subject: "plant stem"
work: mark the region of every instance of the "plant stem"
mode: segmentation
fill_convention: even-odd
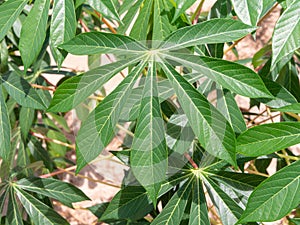
[[[196,24],[200,16],[204,2],[206,0],[201,0],[196,10],[192,16],[191,19],[192,24]]]
[[[59,141],[59,140],[49,138],[43,135],[44,134],[37,133],[30,131],[30,133],[31,135],[46,141],[49,142],[50,142],[60,145],[67,147],[68,147],[75,150],[75,145],[73,145]]]
[[[198,165],[197,165],[188,153],[184,153],[185,158],[188,160],[193,167],[195,169],[199,169]]]
[[[54,91],[57,89],[53,86],[44,86],[36,84],[32,84],[30,85],[34,88],[36,88],[44,90]]]
[[[300,157],[287,155],[278,153],[276,153],[278,156],[285,159],[297,161],[300,160]]]

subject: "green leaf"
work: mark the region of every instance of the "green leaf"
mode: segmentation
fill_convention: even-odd
[[[8,159],[11,145],[10,143],[11,139],[11,129],[8,111],[5,100],[5,97],[3,93],[2,85],[0,85],[0,156],[3,160],[7,160]]]
[[[172,20],[172,23],[175,22],[176,19],[188,9],[195,3],[195,0],[176,0],[174,1],[176,5],[174,16]]]
[[[255,0],[257,1],[249,0],[232,0],[232,3],[235,11],[237,15],[242,22],[246,24],[255,26],[256,25],[258,21],[263,8],[263,0]]]
[[[104,213],[100,219],[102,221],[107,221],[116,219],[120,220],[121,219],[125,219],[136,220],[142,218],[146,215],[151,211],[153,207],[150,203],[151,203],[144,188],[140,186],[128,186],[118,192],[111,201]]]
[[[275,98],[268,90],[265,86],[261,78],[253,71],[247,67],[239,64],[227,61],[220,59],[211,58],[203,56],[199,56],[187,54],[173,53],[168,53],[166,54],[162,54],[162,56],[168,59],[176,61],[180,63],[186,67],[189,67],[206,76],[212,80],[216,82],[223,87],[233,92],[247,97],[254,98],[264,97],[265,98]]]
[[[21,132],[23,138],[26,139],[31,128],[34,120],[35,118],[35,110],[32,108],[22,107],[20,111],[19,121]]]
[[[30,217],[33,223],[37,224],[50,225],[68,225],[68,222],[64,219],[57,213],[51,208],[46,205],[26,192],[16,187],[14,187],[14,191],[15,191],[20,201],[25,209],[27,213]]]
[[[100,0],[102,1],[96,0],[87,0],[87,3],[92,7],[99,12],[105,17],[110,18],[114,20],[120,21],[120,19],[114,4],[112,0]]]
[[[27,107],[37,109],[46,109],[46,105],[44,101],[25,79],[19,76],[16,72],[12,71],[5,74],[1,76],[2,85],[3,85],[11,97],[19,104],[25,107]]]
[[[31,10],[22,27],[19,45],[19,48],[21,55],[22,60],[24,64],[25,72],[35,60],[38,56],[40,51],[42,48],[46,35],[48,15],[50,4],[50,0],[36,0],[32,9]]]
[[[149,24],[150,16],[150,12],[152,11],[153,1],[154,0],[148,0],[143,2],[145,3],[143,4],[139,14],[134,24],[130,33],[130,36],[138,40],[146,40],[147,38],[147,33]]]
[[[144,68],[145,62],[141,62],[121,83],[118,87],[103,100],[90,114],[86,120],[85,120],[80,129],[76,141],[76,145],[77,167],[76,171],[77,173],[86,165],[97,157],[106,146],[110,142],[114,135],[115,127],[118,121],[121,111],[125,104],[128,96],[130,95],[131,91],[136,79],[140,74],[143,68]]]
[[[166,138],[167,144],[167,146],[174,152],[178,152],[176,153],[182,154],[188,151],[192,144],[195,137],[195,136],[191,127],[185,114],[173,114],[170,118],[167,124]]]
[[[22,11],[26,4],[27,4],[28,0],[9,0],[0,5],[0,16],[1,14],[0,21],[0,42],[4,38],[11,27],[19,15]]]
[[[66,80],[60,85],[59,85],[54,94],[53,98],[49,107],[47,111],[56,112],[66,112],[74,108],[82,102],[92,94],[99,89],[109,80],[116,74],[121,71],[128,66],[137,62],[142,58],[137,58],[135,57],[105,65],[91,70],[82,75],[76,76]]]
[[[300,180],[300,160],[282,169],[267,179],[263,182],[254,190],[249,199],[246,209],[238,222],[242,223],[254,221],[259,221],[263,222],[274,221],[280,219],[285,216],[293,209],[299,205],[300,199],[300,194],[299,196],[300,188],[299,184]]]
[[[290,221],[296,225],[300,225],[300,218],[289,218],[289,222]]]
[[[20,180],[16,183],[18,188],[28,191],[37,193],[55,199],[59,201],[65,205],[72,208],[72,203],[77,202],[84,201],[89,199],[82,191],[71,184],[54,179],[50,178],[44,179],[35,177],[31,177],[29,178],[24,178]]]
[[[167,12],[168,8],[167,4],[165,0],[154,0],[154,8],[153,27],[153,34],[152,39],[155,40],[162,40],[166,38],[173,30],[174,32],[174,28],[170,23]]]
[[[272,50],[273,52],[271,69],[272,71],[278,63],[283,59],[290,58],[293,52],[300,47],[300,40],[298,36],[300,32],[300,1],[296,0],[283,12],[283,13],[278,20],[275,27],[272,42]]]
[[[279,123],[275,123],[259,125],[249,129],[245,132],[240,135],[237,140],[237,152],[249,156],[253,156],[253,157],[265,155],[272,153],[291,146],[300,143],[300,122],[281,122]]]
[[[284,112],[299,113],[300,113],[300,103],[296,103],[286,106],[276,109],[276,111]]]
[[[23,225],[22,216],[22,215],[19,209],[18,203],[17,203],[13,189],[9,188],[9,197],[7,213],[7,219],[9,222],[9,224],[19,225]]]
[[[230,91],[222,89],[218,89],[217,92],[217,108],[225,117],[230,123],[233,128],[235,133],[239,134],[243,132],[247,129],[243,116],[235,100],[233,95]]]
[[[210,224],[210,222],[208,216],[208,211],[206,203],[205,195],[203,189],[201,180],[199,178],[195,178],[193,189],[193,194],[191,208],[189,219],[189,225],[205,225]]]
[[[142,45],[138,42],[132,38],[117,34],[98,32],[94,31],[94,32],[83,33],[78,35],[69,41],[59,46],[61,48],[72,54],[77,55],[90,55],[95,54],[106,53],[126,55],[133,55],[137,56],[144,55],[147,49]]]
[[[60,67],[66,55],[66,53],[60,51],[57,47],[61,44],[68,41],[74,37],[76,32],[76,27],[77,27],[75,11],[74,2],[69,0],[54,0],[53,7],[53,13],[51,18],[50,33],[50,45],[53,56],[58,65]]]
[[[204,148],[211,154],[217,157],[225,160],[233,165],[236,165],[235,156],[235,135],[230,125],[223,115],[199,92],[189,83],[174,69],[170,66],[165,64],[161,64],[178,98],[182,108],[186,115],[195,134]]]
[[[176,50],[180,48],[184,48],[197,45],[206,44],[223,43],[237,40],[241,38],[255,30],[257,28],[245,24],[239,21],[230,19],[225,19],[214,19],[191,26],[182,28],[174,32],[168,37],[164,40],[164,44],[160,48],[165,51],[166,50]]]
[[[186,181],[184,185],[175,193],[159,215],[155,218],[151,224],[154,225],[159,225],[157,224],[166,225],[175,225],[180,224],[181,221],[184,214],[184,211],[186,207],[190,193],[191,193],[193,179],[188,179],[190,180]]]
[[[226,225],[230,225],[235,224],[235,222],[239,219],[243,212],[242,208],[229,196],[217,185],[214,181],[207,177],[203,177],[205,185],[207,189],[209,195],[213,203],[217,210],[221,220],[222,220],[222,224]]]
[[[148,69],[148,73],[145,82],[144,90],[143,91],[141,104],[134,137],[131,149],[130,162],[131,168],[135,176],[139,182],[147,191],[154,205],[156,205],[156,199],[162,182],[166,179],[166,175],[168,163],[167,156],[168,158],[168,152],[165,139],[165,135],[164,124],[161,113],[160,105],[158,97],[158,91],[156,77],[156,67],[154,62],[149,62]]]

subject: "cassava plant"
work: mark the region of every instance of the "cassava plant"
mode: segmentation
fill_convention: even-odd
[[[0,145],[0,222],[5,225],[33,224],[37,225],[68,224],[66,220],[53,209],[53,198],[71,208],[73,203],[89,199],[82,191],[70,184],[59,180],[57,176],[62,168],[76,168],[77,174],[87,165],[94,161],[121,130],[125,132],[121,151],[111,151],[115,158],[128,167],[120,190],[111,201],[95,205],[88,209],[97,216],[99,222],[110,224],[196,225],[217,224],[257,224],[281,219],[283,224],[300,224],[300,157],[296,150],[289,147],[300,143],[300,85],[299,81],[300,15],[300,0],[216,0],[208,13],[203,10],[204,0],[23,0],[1,0],[0,5]],[[240,54],[236,47],[247,36],[257,40],[259,28],[273,11],[281,10],[271,39],[248,60],[226,61],[226,54],[231,52],[238,59]],[[66,68],[63,63],[68,53],[75,55],[88,55],[90,70],[84,73]],[[82,122],[74,144],[66,135],[70,130],[64,116],[71,111],[76,112],[77,118]],[[123,76],[120,84],[106,96],[103,86],[119,73]],[[244,108],[236,100],[238,96],[243,96],[250,100],[250,108]],[[44,74],[58,74],[64,76],[56,85]],[[99,58],[106,55],[113,62],[101,66]],[[76,150],[75,165],[65,154]],[[271,162],[275,162],[273,176],[266,171]],[[251,112],[251,108],[263,109],[259,113]],[[57,65],[50,64],[52,56]]]

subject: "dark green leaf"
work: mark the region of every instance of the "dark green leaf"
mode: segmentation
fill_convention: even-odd
[[[69,41],[59,46],[61,48],[65,50],[70,53],[77,55],[89,55],[103,53],[110,53],[126,55],[133,55],[140,56],[145,54],[146,48],[138,42],[133,39],[132,38],[117,34],[106,33],[102,32],[89,32],[87,33],[83,33],[78,35]]]
[[[113,92],[109,95],[92,111],[88,117],[84,122],[79,130],[76,142],[77,152],[76,150],[77,160],[77,173],[86,165],[97,157],[106,146],[110,142],[114,135],[115,127],[117,123],[122,109],[126,102],[127,98],[130,94],[133,86],[137,78],[140,74],[143,68],[144,68],[145,62],[141,62],[121,83]]]
[[[54,179],[50,178],[45,179],[34,177],[29,177],[31,178],[26,178],[22,179],[17,182],[17,187],[24,190],[33,192],[44,195],[51,198],[55,199],[67,206],[72,207],[72,203],[78,202],[86,200],[90,200],[89,199],[82,191],[71,184]]]
[[[168,50],[175,50],[180,48],[184,48],[197,45],[206,44],[222,43],[236,40],[241,38],[257,29],[256,28],[245,24],[239,21],[230,19],[213,19],[208,21],[200,23],[196,25],[182,28],[174,32],[168,37],[165,39],[164,43],[160,48],[165,51]]]
[[[51,18],[50,33],[50,45],[52,52],[54,58],[59,66],[61,65],[64,59],[66,54],[58,50],[57,46],[72,39],[75,35],[76,29],[77,23],[76,25],[76,20],[74,2],[69,0],[54,0],[53,7],[53,13]]]
[[[21,133],[23,137],[24,138],[26,139],[30,130],[32,125],[35,118],[35,110],[31,108],[23,107],[22,107],[20,111],[19,121],[20,125]]]
[[[10,145],[11,137],[11,129],[8,111],[6,104],[5,97],[3,93],[2,85],[0,85],[0,156],[3,160],[7,160],[9,155],[10,149],[11,143]]]
[[[44,101],[25,79],[21,77],[15,72],[9,72],[4,75],[1,76],[2,83],[4,87],[5,87],[7,91],[14,99],[16,101],[21,105],[25,107],[33,108],[38,109],[46,109],[46,104]]]
[[[8,206],[7,215],[7,219],[9,222],[9,224],[18,225],[23,225],[22,216],[22,215],[17,202],[15,196],[13,189],[10,188],[9,191],[9,197]]]
[[[116,74],[121,71],[128,66],[140,60],[140,58],[128,58],[130,59],[123,60],[113,63],[102,66],[89,71],[82,75],[76,76],[68,79],[60,85],[58,87],[55,92],[51,103],[47,111],[58,112],[65,112],[70,110],[75,107],[87,98],[96,91],[98,90],[109,80]]]
[[[42,48],[46,35],[48,12],[50,5],[50,0],[36,0],[33,7],[25,21],[22,27],[19,46],[20,51],[23,63],[26,71],[38,56],[40,51]]]
[[[154,62],[149,62],[148,71],[149,71],[147,76],[145,82],[139,114],[134,137],[131,149],[130,162],[131,168],[135,176],[139,182],[147,191],[154,205],[156,205],[156,200],[161,184],[166,178],[166,174],[168,163],[167,159],[168,155],[168,152],[165,139],[165,135],[164,124],[161,113],[160,105],[158,97],[158,91],[156,77],[156,67]]]
[[[257,156],[266,155],[294,145],[300,143],[300,122],[281,122],[277,123],[265,124],[261,125],[251,128],[240,135],[237,140],[237,152],[244,154],[244,155],[256,157]]]
[[[278,172],[273,175],[260,184],[253,192],[250,197],[245,211],[239,221],[241,223],[249,222],[254,221],[264,221],[262,222],[274,221],[280,219],[286,215],[299,204],[300,200],[300,194],[299,196],[300,188],[299,184],[300,180],[300,160],[282,169]]]
[[[26,4],[27,4],[28,0],[9,0],[0,5],[0,16],[1,14],[0,21],[0,42],[4,38],[7,33],[17,18],[22,11]]]
[[[189,83],[174,69],[170,66],[163,64],[161,64],[175,92],[184,111],[195,134],[198,137],[199,141],[210,154],[227,161],[233,165],[236,165],[235,156],[235,136],[233,130],[228,122],[210,102]]]
[[[26,192],[22,190],[15,187],[14,188],[14,189],[20,201],[33,222],[33,223],[37,224],[50,225],[68,225],[68,222],[64,219],[61,216],[48,206],[43,203]]]

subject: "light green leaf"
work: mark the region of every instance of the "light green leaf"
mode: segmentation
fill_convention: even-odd
[[[22,11],[26,4],[27,4],[28,0],[8,0],[10,1],[5,1],[4,3],[0,5],[0,16],[1,14],[0,21],[0,42],[4,38],[7,33],[17,18]]]
[[[16,72],[12,71],[5,74],[1,76],[2,85],[3,85],[11,97],[21,105],[25,107],[27,107],[37,109],[46,109],[46,105],[44,101],[31,86],[26,80],[19,76]]]
[[[50,178],[44,179],[35,177],[31,177],[29,178],[24,178],[20,180],[16,183],[18,188],[28,191],[37,193],[57,200],[67,206],[72,207],[72,203],[78,202],[86,200],[90,200],[89,199],[82,191],[71,184],[54,179]]]
[[[33,7],[30,12],[23,25],[21,31],[19,46],[20,51],[22,60],[24,64],[25,72],[35,60],[38,56],[40,51],[42,48],[46,35],[48,15],[50,4],[50,0],[36,0]]]
[[[59,67],[61,65],[67,53],[60,51],[57,47],[61,44],[68,41],[74,37],[76,32],[76,18],[75,11],[74,2],[69,0],[54,0],[53,7],[53,13],[51,18],[50,33],[50,45],[53,56]]]
[[[207,177],[203,177],[205,185],[207,189],[209,195],[216,209],[217,210],[221,220],[222,220],[222,224],[226,225],[230,225],[235,224],[235,222],[239,219],[243,212],[242,208],[229,196],[217,185],[214,181]]]
[[[138,16],[134,24],[130,33],[130,36],[138,40],[142,41],[147,39],[147,33],[149,24],[150,16],[152,9],[153,4],[153,0],[146,0],[148,1],[144,1],[144,3],[141,8]]]
[[[300,225],[300,218],[290,218],[289,221],[290,221],[296,225]]]
[[[176,5],[174,16],[172,20],[172,23],[175,22],[176,19],[188,9],[195,3],[195,0],[176,0],[174,1]]]
[[[168,16],[168,8],[167,4],[165,0],[154,0],[154,8],[153,27],[153,34],[152,39],[155,40],[160,40],[160,41],[164,39],[173,31],[174,31],[174,28],[170,23]]]
[[[230,125],[223,115],[199,92],[189,83],[174,69],[170,66],[166,64],[161,64],[178,98],[182,108],[185,113],[194,132],[202,146],[211,154],[217,157],[225,160],[233,165],[236,165],[235,156],[235,135]]]
[[[7,221],[9,221],[9,224],[18,225],[23,225],[22,216],[22,215],[19,209],[18,203],[17,203],[13,189],[9,188],[9,197],[7,213]]]
[[[264,97],[265,98],[275,98],[268,90],[265,86],[261,78],[253,71],[247,67],[236,63],[227,61],[220,59],[211,58],[207,57],[188,54],[172,53],[168,53],[166,54],[158,53],[167,59],[171,59],[180,63],[186,67],[189,67],[206,76],[212,80],[216,82],[223,87],[233,92],[247,97],[254,98]]]
[[[278,20],[275,27],[272,42],[272,50],[273,52],[271,69],[272,71],[280,61],[286,57],[290,58],[293,52],[300,47],[300,40],[298,35],[300,32],[300,1],[296,0],[283,12],[283,13]]]
[[[11,146],[10,142],[11,140],[11,129],[8,111],[5,100],[2,88],[2,85],[0,85],[0,156],[3,160],[7,160],[9,158],[9,154]]]
[[[300,122],[281,122],[277,123],[265,124],[253,127],[248,130],[240,135],[237,140],[237,152],[249,156],[253,156],[253,157],[265,155],[272,153],[291,146],[300,143]]]
[[[230,91],[222,89],[218,89],[217,92],[217,108],[225,117],[230,123],[233,128],[235,133],[239,134],[241,133],[247,129],[243,116],[235,100],[233,95]]]
[[[300,160],[282,169],[267,179],[263,182],[254,190],[249,199],[246,209],[238,222],[242,223],[254,221],[259,221],[263,222],[274,221],[280,219],[285,216],[293,209],[299,205],[300,201],[300,184]]]
[[[134,220],[142,218],[146,215],[151,211],[153,207],[150,203],[151,203],[144,188],[140,186],[128,186],[118,192],[111,201],[104,213],[100,219],[102,221],[117,219],[127,219]]]
[[[19,121],[21,133],[25,141],[27,137],[32,125],[35,118],[35,109],[32,108],[22,107],[20,111]]]
[[[208,210],[207,208],[205,195],[203,189],[201,180],[199,178],[195,178],[193,189],[193,194],[191,208],[189,219],[189,225],[205,225],[210,224],[210,222],[208,216]]]
[[[106,53],[126,55],[143,55],[147,49],[142,45],[138,42],[132,38],[117,34],[98,32],[94,31],[94,32],[83,33],[78,35],[69,41],[59,46],[61,48],[72,54],[77,55],[90,55],[95,54]]]
[[[191,26],[182,28],[174,32],[168,37],[164,41],[160,48],[165,51],[168,50],[175,50],[192,46],[204,44],[208,44],[221,43],[238,40],[248,34],[257,29],[256,28],[245,24],[239,21],[230,19],[225,19],[214,19]]]
[[[53,225],[68,225],[68,222],[64,219],[57,213],[51,208],[32,196],[26,192],[16,187],[14,187],[14,191],[15,191],[20,201],[34,224]]]
[[[47,111],[56,112],[65,112],[70,110],[78,105],[92,94],[99,89],[109,80],[116,74],[121,71],[128,66],[137,62],[142,58],[140,57],[130,58],[102,66],[91,70],[82,75],[76,76],[66,80],[60,85],[59,85],[54,94],[53,98],[49,107]]]
[[[81,126],[76,141],[77,169],[77,173],[86,165],[97,157],[101,152],[109,143],[115,134],[115,127],[118,121],[121,111],[124,106],[126,102],[127,98],[130,94],[136,79],[140,74],[143,68],[144,68],[145,62],[141,62],[121,83],[114,91],[110,94],[92,111],[88,117]]]
[[[131,149],[130,162],[131,168],[135,176],[139,182],[147,191],[155,206],[157,197],[162,182],[166,179],[166,175],[168,163],[167,156],[168,158],[168,152],[165,139],[165,135],[164,124],[161,113],[160,105],[158,97],[158,91],[156,77],[156,67],[153,61],[149,62],[148,71],[142,96],[141,104],[134,137]]]
[[[257,1],[249,0],[232,0],[232,3],[235,11],[237,15],[242,22],[246,24],[255,26],[256,25],[258,21],[263,8],[263,0],[255,0]]]
[[[286,106],[276,109],[276,111],[284,112],[299,113],[300,113],[300,103],[296,103]]]
[[[100,0],[102,1],[96,0],[87,0],[87,3],[93,8],[99,12],[105,17],[110,18],[114,20],[120,21],[120,19],[114,4],[112,0]]]
[[[184,185],[180,187],[180,189],[175,193],[159,215],[155,218],[151,224],[154,225],[176,225],[180,224],[181,221],[184,214],[184,211],[186,207],[190,193],[191,193],[193,179],[188,179],[190,180],[186,181]]]

